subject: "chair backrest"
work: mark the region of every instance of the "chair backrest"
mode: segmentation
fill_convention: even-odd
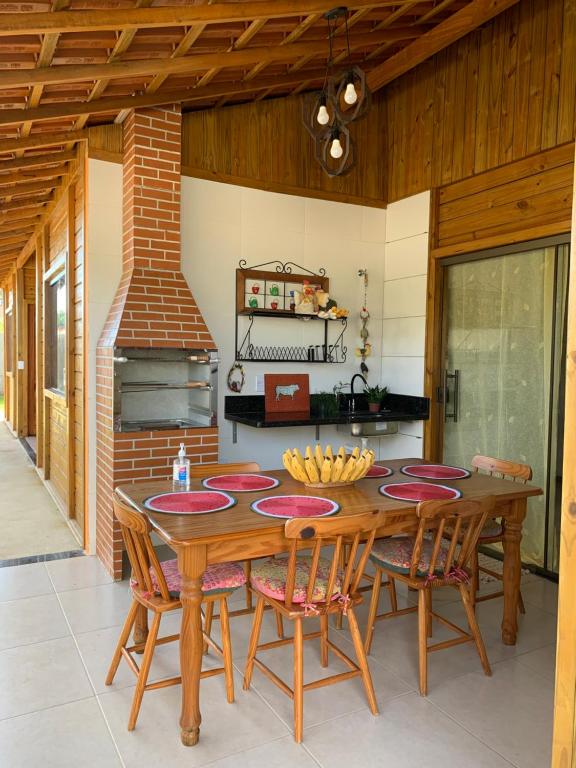
[[[221,463],[199,464],[190,465],[190,477],[195,478],[205,477],[209,475],[220,474],[228,474],[256,472],[260,471],[260,466],[255,462],[239,462],[235,463]]]
[[[318,567],[322,548],[331,545],[333,549],[326,591],[325,602],[328,606],[336,595],[346,596],[357,591],[361,579],[373,544],[377,528],[382,524],[383,513],[376,510],[363,514],[330,518],[291,519],[285,523],[285,536],[292,540],[289,557],[285,595],[285,606],[291,607],[296,580],[297,551],[303,540],[308,542],[312,551],[309,578],[307,586],[306,602],[311,604],[318,576]],[[342,579],[338,579],[344,545],[350,545],[348,559]],[[358,554],[361,542],[365,543],[364,549]]]
[[[471,462],[473,469],[477,472],[481,470],[493,476],[500,476],[505,479],[509,479],[518,482],[525,483],[532,479],[532,468],[528,465],[507,460],[499,459],[481,455],[475,455]]]
[[[421,575],[419,571],[423,547],[430,542],[431,550],[426,579],[448,578],[453,574],[461,573],[468,564],[477,544],[480,533],[488,517],[493,514],[496,499],[491,496],[480,500],[423,501],[418,504],[417,511],[419,525],[415,541],[410,569],[410,579]],[[439,558],[443,549],[447,551],[445,560]]]
[[[123,537],[132,571],[132,577],[138,587],[146,593],[153,594],[155,590],[150,571],[152,568],[162,599],[171,600],[165,577],[150,537],[151,526],[146,517],[140,512],[122,501],[114,491],[113,498],[114,513],[120,524]]]

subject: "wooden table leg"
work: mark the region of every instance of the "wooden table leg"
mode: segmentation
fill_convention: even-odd
[[[148,636],[148,612],[145,606],[139,604],[137,610],[133,633],[133,639],[135,644],[145,643]],[[142,650],[136,653],[143,653],[143,647]]]
[[[517,640],[518,620],[518,603],[520,591],[521,573],[521,557],[520,546],[522,535],[522,525],[527,511],[527,498],[511,501],[511,514],[505,518],[503,578],[504,600],[504,608],[502,626],[502,640],[505,645],[515,645]]]
[[[179,568],[182,578],[181,602],[183,606],[180,639],[180,660],[182,684],[181,694],[182,698],[180,723],[182,743],[186,746],[195,746],[199,741],[201,718],[199,695],[203,652],[202,618],[201,609],[202,600],[201,579],[206,566],[206,550],[202,547],[191,547],[180,550],[178,558]]]

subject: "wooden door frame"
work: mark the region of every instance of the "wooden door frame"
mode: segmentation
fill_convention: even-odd
[[[576,633],[576,477],[574,470],[576,459],[576,432],[573,427],[576,416],[576,257],[571,259],[569,279],[568,323],[565,408],[564,457],[560,545],[558,624],[552,768],[569,768],[576,765],[576,655],[574,651],[574,640]],[[572,254],[576,254],[576,173],[572,212],[571,248]]]

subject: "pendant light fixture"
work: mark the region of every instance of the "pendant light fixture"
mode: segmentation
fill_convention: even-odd
[[[359,67],[350,63],[350,49],[348,19],[348,8],[338,7],[327,12],[324,16],[328,23],[328,54],[325,77],[321,91],[308,94],[303,101],[303,123],[315,142],[315,156],[329,176],[343,175],[352,169],[354,156],[352,140],[346,126],[364,115],[369,108],[370,96],[364,71]],[[334,38],[343,29],[346,36],[347,68],[342,74],[333,75],[333,56]]]

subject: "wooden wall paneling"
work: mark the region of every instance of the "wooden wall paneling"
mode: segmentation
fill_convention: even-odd
[[[504,17],[504,29],[502,35],[504,42],[504,54],[502,76],[502,87],[501,110],[500,118],[502,122],[500,139],[498,164],[503,165],[513,160],[513,141],[515,117],[515,108],[517,77],[518,54],[519,6],[514,6]],[[462,178],[461,175],[454,178]]]
[[[562,33],[559,92],[558,130],[557,139],[559,143],[569,141],[573,135],[573,129],[576,118],[576,90],[574,86],[574,74],[576,70],[576,0],[564,0],[564,13]]]
[[[37,438],[36,447],[36,462],[37,468],[44,468],[44,441],[43,418],[44,396],[44,369],[43,346],[43,327],[44,293],[43,268],[44,262],[44,238],[42,234],[35,237],[36,245],[36,434]]]
[[[57,395],[50,394],[47,398],[49,405],[48,411],[49,419],[48,427],[49,433],[49,480],[52,488],[63,510],[68,510],[68,494],[69,490],[68,475],[68,456],[67,431],[68,416],[65,402],[63,398]]]
[[[542,150],[553,146],[557,143],[559,98],[559,89],[562,47],[563,2],[553,2],[549,4],[548,12],[546,42],[546,52],[544,62],[544,80],[543,107],[542,122]]]
[[[86,546],[85,491],[85,459],[84,428],[85,408],[84,365],[86,349],[85,344],[85,281],[84,277],[85,221],[85,151],[81,150],[79,161],[79,174],[75,186],[75,226],[74,311],[75,325],[74,342],[74,514],[82,540]]]
[[[107,124],[105,125],[90,127],[88,130],[88,157],[111,162],[123,163],[123,126],[120,124]],[[80,150],[81,155],[85,152],[85,148]]]
[[[552,768],[568,768],[576,763],[576,655],[574,651],[574,639],[576,635],[576,559],[574,552],[576,545],[576,476],[574,469],[576,462],[576,431],[573,426],[576,415],[576,259],[571,258],[569,288],[565,412],[564,447],[560,546],[558,622]],[[572,254],[576,254],[576,193],[572,211],[572,231],[571,248]]]
[[[66,444],[67,466],[66,476],[67,480],[66,498],[68,517],[75,518],[75,436],[74,432],[75,420],[75,291],[76,276],[75,267],[76,246],[75,241],[76,217],[76,193],[75,186],[73,182],[68,188],[66,199],[66,267],[67,310],[66,323]]]
[[[225,108],[185,114],[183,120],[182,173],[187,175],[286,193],[325,198],[380,207],[385,204],[385,170],[384,133],[381,129],[381,102],[375,99],[373,106],[367,117],[351,127],[357,150],[357,164],[347,176],[331,178],[324,173],[314,157],[314,144],[302,123],[302,97],[293,97]]]
[[[548,10],[541,0],[534,0],[534,11],[532,29],[532,58],[530,74],[530,96],[528,113],[527,140],[526,150],[528,154],[538,152],[542,146],[542,119],[544,99],[545,72],[544,61],[546,53],[547,16]]]
[[[25,371],[20,369],[20,364],[25,363],[26,345],[25,327],[26,321],[26,309],[24,299],[24,278],[23,269],[16,270],[15,281],[14,310],[15,316],[15,366],[13,370],[14,378],[14,401],[13,405],[14,419],[12,426],[16,434],[20,437],[25,434],[27,413],[27,400],[25,396]]]
[[[531,79],[533,23],[526,22],[521,24],[519,17],[516,68],[516,92],[515,97],[511,159],[523,156],[527,153],[528,112],[531,99]],[[524,0],[525,5],[533,14],[534,0]]]

